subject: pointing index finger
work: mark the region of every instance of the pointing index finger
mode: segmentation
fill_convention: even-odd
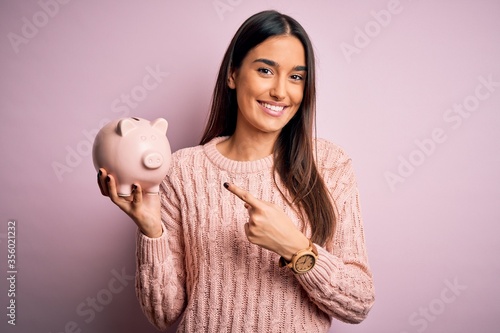
[[[244,190],[237,186],[236,185],[225,182],[224,187],[234,194],[243,201],[253,207],[255,207],[258,203],[258,199],[257,199],[251,195],[248,191]]]

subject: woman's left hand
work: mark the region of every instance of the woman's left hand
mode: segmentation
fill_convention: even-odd
[[[245,224],[245,232],[248,240],[252,243],[274,252],[283,257],[287,260],[291,260],[293,254],[300,250],[307,248],[309,245],[309,241],[303,233],[294,225],[289,217],[276,205],[256,198],[248,192],[233,184],[224,183],[224,186],[231,192],[237,196],[245,203],[245,207],[248,211],[249,215],[248,223]]]

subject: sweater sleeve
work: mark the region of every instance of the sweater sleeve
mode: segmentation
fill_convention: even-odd
[[[178,200],[173,189],[169,185],[167,177],[160,188],[161,202],[161,213],[163,233],[159,238],[150,238],[138,231],[137,235],[136,266],[136,293],[142,310],[150,322],[160,330],[164,330],[173,324],[178,318],[184,309],[186,303],[184,249],[181,220],[178,208]]]
[[[330,146],[325,153],[324,159],[318,163],[322,172],[324,181],[330,192],[335,203],[337,220],[333,242],[323,247],[318,246],[319,258],[314,268],[306,273],[296,277],[312,299],[322,311],[339,320],[350,323],[358,323],[365,319],[375,300],[375,296],[372,275],[368,264],[358,190],[352,165],[350,158],[337,146]]]

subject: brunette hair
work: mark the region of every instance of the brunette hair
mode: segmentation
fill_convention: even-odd
[[[322,245],[333,238],[336,220],[332,201],[322,178],[319,174],[314,159],[312,138],[315,116],[315,62],[312,44],[307,34],[301,25],[294,19],[277,11],[271,10],[257,13],[246,20],[237,31],[230,44],[224,56],[218,75],[212,98],[211,111],[200,144],[204,144],[219,136],[229,136],[233,134],[236,127],[237,109],[236,91],[228,87],[228,75],[239,68],[248,52],[268,38],[283,35],[290,35],[299,39],[305,49],[307,72],[302,102],[296,114],[284,127],[280,133],[274,147],[274,178],[277,173],[291,196],[292,202],[282,193],[283,197],[291,204],[296,204],[306,216],[310,223],[312,234],[311,240],[316,243]]]

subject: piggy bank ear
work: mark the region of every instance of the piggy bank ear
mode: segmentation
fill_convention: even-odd
[[[132,130],[136,128],[136,125],[131,118],[126,118],[121,120],[120,120],[117,126],[117,131],[120,136],[124,136]]]
[[[152,127],[156,129],[165,134],[167,133],[168,126],[168,122],[163,118],[158,118],[151,123]]]

